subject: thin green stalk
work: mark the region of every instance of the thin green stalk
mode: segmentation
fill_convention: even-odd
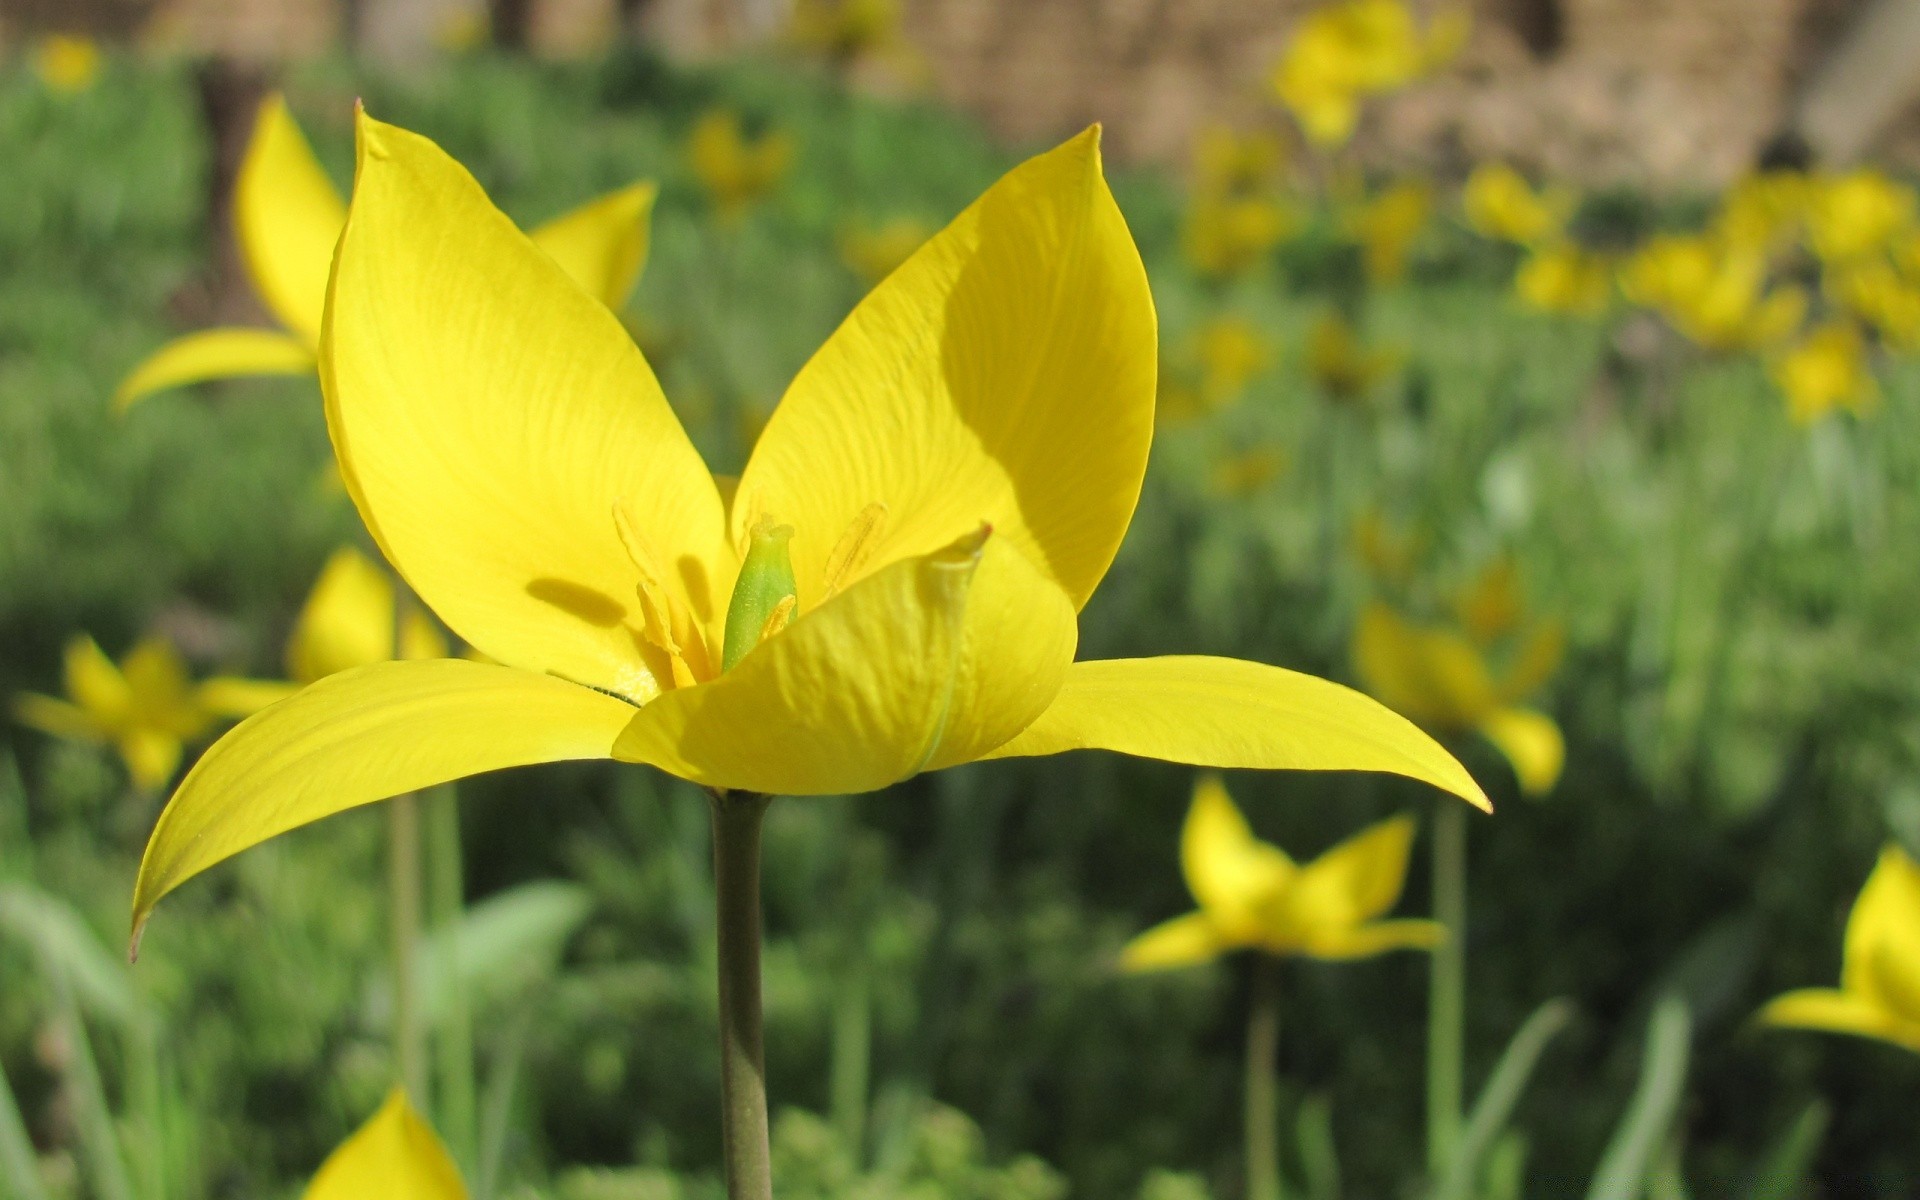
[[[51,1200],[37,1168],[37,1158],[15,1095],[4,1073],[0,1069],[0,1182],[6,1185],[8,1195],[24,1200]]]
[[[1431,953],[1427,1077],[1427,1154],[1429,1178],[1442,1178],[1459,1142],[1462,1120],[1464,1057],[1466,894],[1466,808],[1457,804],[1440,805],[1434,824],[1432,871],[1432,916],[1446,929],[1446,937]]]
[[[829,1074],[830,1108],[832,1121],[854,1161],[864,1164],[865,1128],[870,1089],[872,988],[868,966],[856,945],[855,960],[846,963],[835,1006]]]
[[[1483,1172],[1483,1165],[1498,1143],[1541,1056],[1553,1038],[1570,1023],[1575,1012],[1570,1001],[1560,997],[1541,1004],[1516,1033],[1480,1093],[1433,1196],[1434,1200],[1471,1200]]]
[[[769,1130],[765,1079],[761,977],[760,849],[763,819],[771,798],[752,792],[715,792],[712,799],[724,1151],[728,1200],[772,1200]]]
[[[418,795],[408,792],[389,801],[389,891],[393,970],[393,1048],[396,1076],[417,1106],[428,1106],[425,1030],[419,1014],[418,969],[422,900],[421,861],[421,821]]]
[[[505,1158],[515,1092],[538,1007],[535,997],[530,996],[524,1002],[495,1051],[488,1080],[486,1100],[479,1133],[478,1163],[475,1173],[474,1200],[492,1200],[498,1194]]]
[[[1277,1065],[1280,1024],[1280,993],[1277,960],[1260,954],[1255,963],[1248,1026],[1245,1069],[1245,1132],[1247,1200],[1283,1200],[1284,1186],[1280,1165]]]
[[[1657,1003],[1651,1016],[1639,1084],[1596,1172],[1587,1194],[1587,1200],[1635,1200],[1643,1193],[1662,1144],[1669,1138],[1680,1103],[1689,1066],[1692,1020],[1685,1001],[1669,994]]]
[[[457,790],[452,784],[435,789],[426,796],[426,849],[431,923],[446,950],[447,985],[444,990],[445,1009],[435,1035],[438,1128],[456,1161],[470,1173],[475,1163],[477,1109],[474,1042],[469,997],[461,976],[459,936],[464,906],[464,878]]]
[[[54,990],[60,1021],[67,1038],[70,1058],[66,1080],[74,1096],[80,1146],[94,1193],[101,1200],[134,1200],[136,1196],[82,1014],[71,984],[61,964],[49,961],[45,965]]]

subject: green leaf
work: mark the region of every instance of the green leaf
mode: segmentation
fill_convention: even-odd
[[[1570,1023],[1575,1011],[1571,1001],[1557,997],[1540,1005],[1514,1034],[1475,1103],[1443,1179],[1434,1194],[1435,1200],[1470,1200],[1485,1157],[1501,1136],[1546,1046]]]
[[[1658,1001],[1650,1018],[1640,1082],[1591,1182],[1586,1200],[1636,1200],[1644,1191],[1656,1156],[1671,1130],[1687,1078],[1693,1017],[1684,1001],[1669,993]]]
[[[1830,1106],[1822,1099],[1816,1098],[1810,1102],[1784,1132],[1763,1161],[1747,1194],[1747,1200],[1790,1200],[1803,1194],[1807,1175],[1819,1151],[1831,1118]]]

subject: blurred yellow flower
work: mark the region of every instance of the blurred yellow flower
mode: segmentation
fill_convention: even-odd
[[[102,63],[102,56],[97,43],[85,35],[53,34],[42,39],[34,49],[32,59],[35,72],[48,90],[65,95],[72,95],[88,90],[98,78]]]
[[[1279,847],[1257,840],[1217,775],[1200,778],[1182,831],[1181,868],[1199,910],[1163,923],[1138,936],[1124,948],[1119,965],[1126,971],[1141,972],[1197,965],[1239,948],[1324,959],[1359,959],[1398,949],[1429,949],[1444,940],[1445,930],[1437,921],[1381,918],[1396,904],[1403,889],[1415,827],[1412,817],[1400,816],[1371,826],[1306,864],[1297,864]]]
[[[1284,185],[1288,153],[1279,138],[1264,130],[1240,132],[1226,126],[1215,125],[1204,129],[1196,140],[1193,163],[1193,187],[1196,192],[1214,195],[1268,194]]]
[[[1404,87],[1452,58],[1465,41],[1470,21],[1464,9],[1441,12],[1423,32],[1403,0],[1338,0],[1303,18],[1273,71],[1270,87],[1293,113],[1309,139],[1322,146],[1339,146],[1350,139],[1357,125],[1362,100]]]
[[[1404,277],[1411,246],[1425,228],[1432,209],[1432,189],[1424,180],[1411,179],[1397,182],[1348,213],[1345,222],[1348,233],[1361,243],[1365,270],[1370,279],[1378,283],[1395,283]]]
[[[1462,202],[1469,225],[1481,235],[1526,246],[1560,238],[1577,204],[1577,195],[1565,187],[1549,187],[1536,190],[1517,170],[1501,162],[1478,165],[1471,173],[1463,189]]]
[[[414,1109],[401,1089],[395,1088],[375,1115],[328,1156],[305,1192],[302,1200],[467,1200],[468,1194],[453,1160],[434,1131]]]
[[[1727,190],[1713,223],[1714,231],[1731,245],[1762,252],[1778,248],[1798,229],[1806,216],[1812,186],[1807,176],[1797,171],[1773,170],[1748,175]]]
[[[1620,287],[1629,300],[1658,312],[1683,335],[1709,349],[1722,350],[1759,348],[1782,342],[1798,328],[1806,310],[1806,294],[1791,285],[1769,285],[1767,257],[1763,252],[1704,235],[1664,235],[1651,240],[1630,257],[1620,272]]]
[[[1866,344],[1857,326],[1845,321],[1833,321],[1814,329],[1772,364],[1772,378],[1787,398],[1790,417],[1799,424],[1812,423],[1836,409],[1845,409],[1857,415],[1866,415],[1877,405],[1880,393],[1868,360]]]
[[[1486,647],[1452,629],[1414,624],[1378,601],[1363,609],[1354,634],[1353,659],[1364,688],[1390,707],[1434,732],[1459,734],[1477,731],[1508,759],[1523,790],[1533,795],[1549,792],[1561,774],[1565,752],[1563,736],[1551,717],[1518,703],[1543,685],[1557,667],[1563,650],[1559,627],[1542,622],[1510,639],[1518,643],[1497,674]]]
[[[1884,847],[1849,916],[1845,933],[1840,989],[1800,989],[1777,997],[1763,1008],[1758,1018],[1766,1024],[1864,1036],[1920,1052],[1920,865],[1896,844]]]
[[[1860,261],[1832,266],[1825,273],[1824,284],[1831,297],[1848,311],[1873,327],[1885,343],[1896,349],[1910,351],[1920,347],[1920,287],[1899,272],[1884,257],[1873,257]]]
[[[1551,241],[1535,247],[1520,264],[1514,278],[1515,292],[1525,304],[1544,312],[1581,316],[1592,316],[1604,311],[1611,300],[1616,270],[1613,261],[1569,241]]]
[[[1292,232],[1297,220],[1291,208],[1278,198],[1259,196],[1196,196],[1189,202],[1181,244],[1189,265],[1202,276],[1225,278],[1241,275],[1260,265],[1269,253]]]
[[[1309,332],[1305,357],[1308,373],[1318,387],[1331,399],[1351,403],[1365,399],[1379,383],[1393,372],[1397,364],[1397,356],[1388,351],[1368,348],[1350,324],[1336,313],[1327,313],[1318,320]]]
[[[1484,795],[1457,761],[1417,726],[1351,689],[1268,665],[1199,655],[1076,662],[1080,612],[1113,562],[1137,504],[1153,436],[1155,317],[1146,271],[1104,177],[1096,130],[1018,165],[868,295],[794,377],[737,481],[716,479],[672,411],[652,371],[616,318],[502,217],[470,175],[431,141],[361,114],[355,196],[333,265],[321,374],[329,428],[352,499],[384,555],[439,619],[493,661],[385,661],[323,678],[225,734],[190,771],[156,824],[134,889],[136,930],[162,896],[208,867],[261,841],[334,813],[479,772],[552,761],[607,759],[650,766],[707,788],[787,795],[851,794],[974,760],[1104,749],[1218,768],[1385,770],[1428,781],[1484,807]]]
[[[1244,318],[1230,315],[1211,318],[1161,361],[1160,391],[1156,403],[1156,422],[1162,425],[1197,419],[1228,407],[1240,399],[1250,383],[1273,364],[1273,347],[1257,326]]]
[[[718,217],[724,222],[738,222],[751,206],[766,196],[784,179],[793,162],[795,147],[793,137],[784,130],[770,129],[749,138],[738,113],[725,109],[710,110],[697,122],[689,137],[688,152],[692,169],[706,191]]]
[[[467,5],[444,10],[433,26],[433,43],[443,51],[456,55],[470,53],[479,49],[487,43],[491,34],[489,15],[486,6]]]
[[[1279,477],[1289,464],[1285,449],[1276,445],[1264,445],[1236,451],[1217,458],[1211,467],[1208,477],[1209,488],[1215,494],[1226,498],[1241,499],[1257,494]]]
[[[137,644],[116,667],[90,636],[80,635],[69,641],[64,658],[65,700],[27,692],[15,697],[14,713],[22,723],[56,737],[116,747],[136,785],[155,790],[172,778],[187,744],[204,736],[220,718],[244,716],[290,694],[290,685],[221,676],[195,685],[177,649],[163,637],[148,637]]]
[[[1368,508],[1355,519],[1352,534],[1354,549],[1370,576],[1383,583],[1401,585],[1409,581],[1426,547],[1426,539],[1417,532],[1403,529],[1393,524],[1376,508]]]
[[[1517,565],[1511,558],[1503,557],[1493,562],[1456,593],[1453,599],[1454,612],[1462,627],[1476,643],[1488,645],[1515,631],[1526,614],[1525,600]]]
[[[935,232],[924,222],[912,217],[896,217],[874,226],[850,226],[843,229],[836,240],[842,262],[869,287],[877,284],[911,256]]]
[[[869,56],[892,53],[903,47],[901,6],[897,0],[795,0],[788,23],[788,36],[795,44],[820,55],[835,64],[845,64]]]
[[[286,649],[288,676],[303,685],[344,670],[395,659],[396,589],[392,577],[357,549],[343,546],[329,558],[301,610]],[[407,605],[398,657],[408,660],[446,658],[450,651],[445,638],[417,603]]]
[[[1827,263],[1841,262],[1886,249],[1901,235],[1914,228],[1917,205],[1914,190],[1871,168],[1861,168],[1846,173],[1815,178],[1810,185],[1805,214],[1809,241],[1816,254]]]
[[[234,188],[235,234],[252,287],[281,328],[227,327],[192,333],[168,343],[136,366],[119,385],[113,403],[122,410],[154,392],[213,379],[255,375],[311,374],[315,369],[329,272],[347,207],[315,156],[280,93],[262,101]],[[537,228],[531,235],[582,287],[616,310],[624,305],[646,261],[655,185],[641,182],[591,201]]]

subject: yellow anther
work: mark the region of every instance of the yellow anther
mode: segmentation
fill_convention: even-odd
[[[760,632],[758,641],[763,642],[783,631],[790,622],[797,608],[797,597],[788,595],[778,603],[773,611],[768,617]]]
[[[876,501],[868,504],[858,513],[836,543],[827,558],[823,575],[822,601],[836,594],[847,580],[858,572],[878,540],[878,536],[884,526],[888,510],[884,503]]]
[[[642,637],[668,657],[672,687],[692,687],[709,665],[705,644],[698,625],[666,586],[665,579],[646,536],[623,502],[616,502],[613,511],[614,525],[625,549],[639,576],[635,591],[642,611]]]

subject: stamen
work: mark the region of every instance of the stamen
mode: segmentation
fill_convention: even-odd
[[[868,504],[855,517],[836,543],[827,558],[823,575],[822,601],[838,593],[844,582],[861,568],[884,526],[888,511],[885,503],[876,501]]]
[[[693,659],[703,666],[708,662],[703,639],[696,623],[675,604],[672,592],[665,586],[664,577],[643,531],[624,502],[616,502],[613,512],[616,531],[639,576],[636,592],[642,615],[642,637],[668,657],[672,687],[689,687],[699,682]]]

